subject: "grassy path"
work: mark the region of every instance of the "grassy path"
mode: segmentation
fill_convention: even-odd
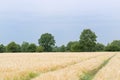
[[[97,68],[93,70],[83,74],[84,75],[80,76],[80,79],[78,80],[92,80],[99,71],[100,70],[105,66],[109,63],[108,62],[116,55],[113,55],[113,56],[106,60]]]

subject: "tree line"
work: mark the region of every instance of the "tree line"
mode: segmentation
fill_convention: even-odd
[[[53,35],[49,33],[45,33],[41,35],[41,36],[38,40],[39,45],[37,47],[37,45],[33,43],[23,42],[21,45],[14,42],[14,41],[9,43],[9,44],[5,46],[2,44],[0,44],[0,53],[7,52],[94,52],[109,51],[120,51],[120,40],[114,40],[114,41],[110,43],[106,46],[104,44],[97,42],[97,37],[95,33],[96,32],[94,32],[90,29],[84,29],[80,35],[79,40],[80,41],[72,41],[68,42],[68,44],[66,46],[64,45],[57,47],[59,46],[55,46],[55,42],[56,43]]]

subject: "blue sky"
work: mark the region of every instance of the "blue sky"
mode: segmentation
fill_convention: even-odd
[[[120,1],[118,0],[0,0],[0,43],[7,44],[12,41],[14,41],[21,44],[24,40],[25,41],[32,43],[32,42],[37,44],[41,34],[48,32],[54,35],[56,41],[56,45],[60,45],[68,43],[70,41],[74,41],[79,40],[79,37],[82,30],[86,28],[89,28],[95,32],[98,37],[97,40],[102,43],[106,44],[112,41],[113,40],[120,40],[120,15],[120,4],[119,6]]]

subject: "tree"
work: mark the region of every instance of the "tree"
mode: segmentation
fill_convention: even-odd
[[[97,43],[95,47],[95,50],[98,51],[104,51],[105,49],[105,45],[101,44],[102,43]]]
[[[36,52],[36,50],[37,46],[33,43],[31,43],[28,47],[28,52]]]
[[[71,51],[71,47],[75,42],[74,41],[70,41],[67,45],[66,49],[69,53]]]
[[[60,52],[60,48],[61,47],[56,46],[52,47],[52,52]]]
[[[0,44],[0,53],[2,53],[6,51],[6,49],[4,45],[2,44]]]
[[[96,42],[96,38],[97,38],[96,34],[89,29],[84,29],[80,36],[80,42],[79,40],[80,44],[81,51],[86,52],[90,52],[95,51]]]
[[[37,46],[36,52],[43,52],[44,50],[45,49],[41,46]]]
[[[29,43],[27,42],[23,42],[21,46],[21,51],[24,52],[28,52]]]
[[[17,52],[21,52],[21,47],[18,43],[17,46]]]
[[[75,43],[71,45],[71,51],[74,52],[80,52],[80,44],[77,40],[76,42],[73,42]]]
[[[20,52],[21,51],[20,46],[21,45],[14,43],[16,42],[12,42],[8,44],[7,47],[7,52]]]
[[[67,44],[66,51],[73,52],[80,52],[80,45],[79,41],[71,41]]]
[[[55,44],[54,36],[51,35],[53,34],[46,33],[44,34],[42,34],[40,39],[38,40],[40,47],[41,45],[44,49],[44,51],[48,52],[52,51],[52,48]]]
[[[120,40],[114,40],[113,42],[109,44],[105,47],[105,51],[120,51]]]
[[[60,48],[60,52],[65,52],[66,50],[65,44],[64,46],[63,44]]]

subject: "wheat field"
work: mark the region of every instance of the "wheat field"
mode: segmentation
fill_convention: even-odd
[[[119,70],[120,64],[119,65],[120,55],[117,51],[116,53],[112,52],[91,52],[85,52],[83,53],[6,53],[0,54],[0,80],[120,80],[120,72]],[[114,72],[114,74],[113,74],[109,72]],[[116,77],[116,79],[113,78]],[[110,74],[105,74],[108,73]]]

